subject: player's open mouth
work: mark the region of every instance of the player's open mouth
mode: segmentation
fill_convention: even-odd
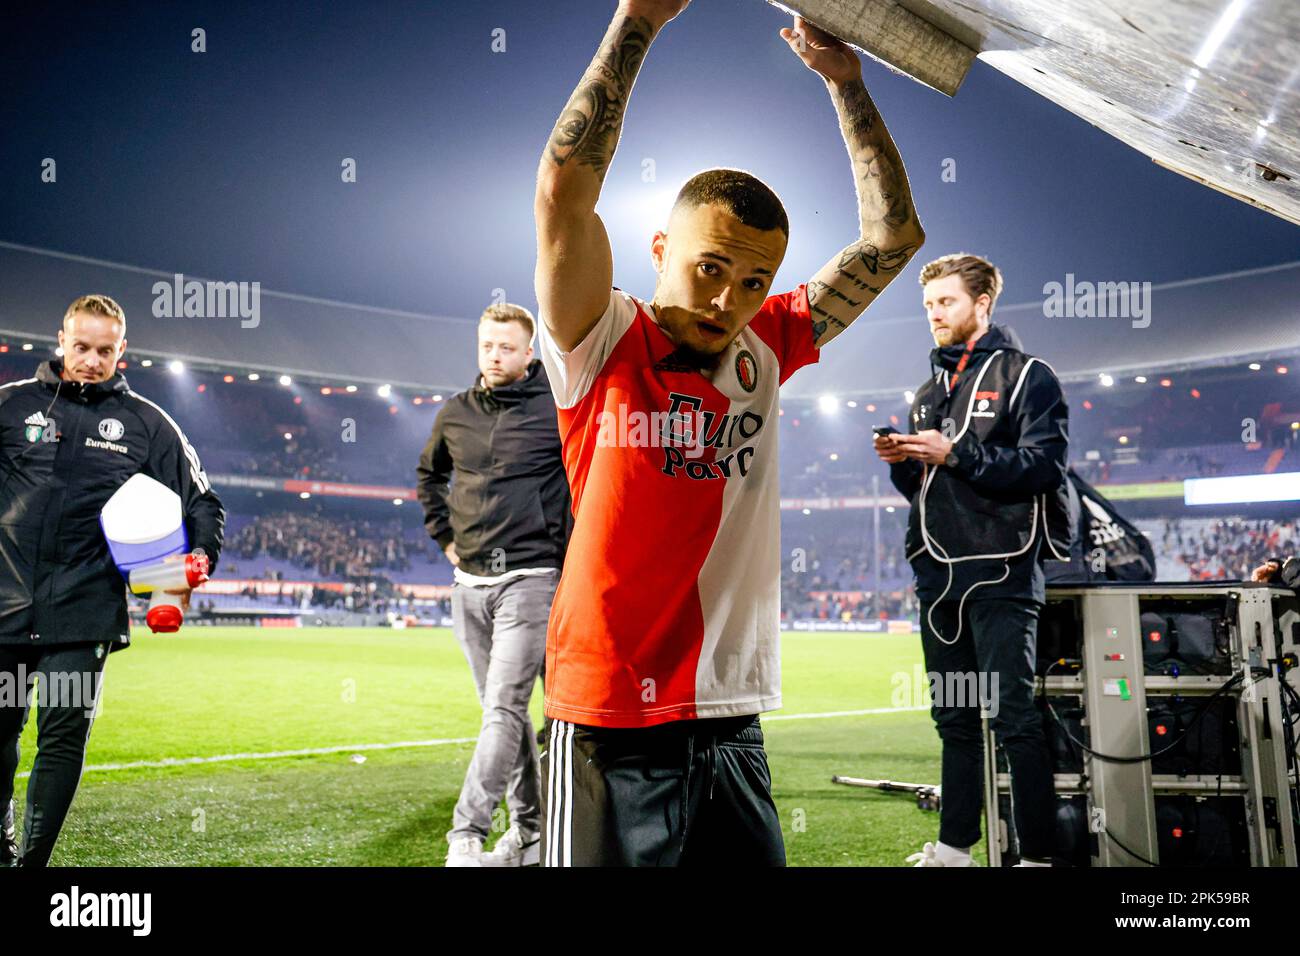
[[[699,320],[696,325],[700,331],[702,336],[708,339],[714,339],[722,337],[726,334],[726,327],[715,323]]]

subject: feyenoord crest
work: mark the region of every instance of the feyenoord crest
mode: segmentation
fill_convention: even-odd
[[[55,427],[53,419],[47,419],[43,413],[39,411],[25,418],[25,436],[29,443],[34,443],[40,439],[48,427],[52,434]]]
[[[755,390],[757,383],[757,365],[754,356],[747,350],[742,349],[738,354],[735,361],[735,368],[738,381],[741,386],[747,393],[751,393]]]
[[[109,441],[115,441],[121,438],[124,433],[124,427],[119,420],[112,418],[107,418],[100,421],[98,427],[99,433],[102,438]]]

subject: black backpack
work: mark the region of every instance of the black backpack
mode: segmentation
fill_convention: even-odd
[[[1068,562],[1049,561],[1045,566],[1046,580],[1052,584],[1081,583],[1095,581],[1154,581],[1156,574],[1156,562],[1153,547],[1145,535],[1119,514],[1110,501],[1080,477],[1073,469],[1068,469],[1067,480],[1079,499],[1079,532],[1073,544]]]

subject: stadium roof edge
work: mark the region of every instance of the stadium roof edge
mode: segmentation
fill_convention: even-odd
[[[147,268],[101,259],[0,240],[0,248],[87,265],[120,270],[137,274],[172,280],[179,274],[187,281],[207,282],[222,281],[199,275]],[[419,313],[377,306],[348,302],[304,294],[278,291],[262,287],[259,282],[259,294],[289,301],[333,307],[423,321],[456,323],[461,324],[476,323],[477,319]]]
[[[416,383],[392,379],[384,379],[292,367],[218,360],[182,353],[128,348],[127,358],[136,363],[145,358],[155,362],[182,361],[190,368],[217,373],[254,373],[270,375],[288,375],[298,382],[315,385],[336,386],[340,384],[375,385],[389,385],[396,389],[419,392],[441,392],[456,393],[466,388],[465,384]],[[23,331],[0,327],[0,338],[37,342],[57,347],[57,337],[33,334]]]

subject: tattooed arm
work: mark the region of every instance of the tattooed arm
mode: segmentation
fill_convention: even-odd
[[[924,235],[912,199],[903,163],[897,149],[862,82],[860,61],[851,47],[796,16],[794,28],[780,31],[798,56],[827,82],[852,163],[860,217],[860,238],[842,250],[807,283],[815,344],[820,348],[849,326],[900,272],[924,242]]]
[[[604,178],[615,151],[631,89],[651,41],[661,28],[687,6],[690,0],[622,0],[596,54],[553,128],[540,162],[535,199],[538,257],[534,279],[541,316],[554,340],[566,352],[579,345],[608,307],[612,278],[612,257],[606,229],[595,210]]]

